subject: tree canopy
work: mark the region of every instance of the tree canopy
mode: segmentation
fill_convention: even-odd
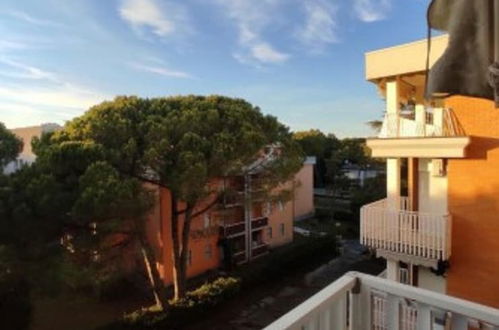
[[[173,206],[172,233],[181,233],[179,237],[173,234],[176,284],[176,298],[184,294],[190,221],[200,210],[200,204],[211,198],[215,203],[223,193],[215,182],[221,178],[234,175],[244,175],[249,166],[262,157],[262,152],[269,145],[278,150],[277,156],[260,166],[259,175],[268,177],[269,191],[292,178],[302,165],[302,153],[288,129],[274,117],[262,114],[258,108],[243,100],[217,96],[179,96],[166,98],[143,99],[136,97],[118,97],[112,101],[102,103],[89,109],[85,114],[67,123],[62,130],[44,136],[34,141],[33,146],[38,158],[35,166],[58,185],[57,194],[64,202],[59,209],[60,220],[66,227],[82,229],[83,242],[96,241],[95,237],[88,239],[92,226],[97,226],[103,238],[114,231],[127,221],[132,221],[134,230],[132,236],[141,242],[144,253],[152,264],[154,258],[144,236],[143,219],[152,204],[150,192],[144,182],[168,189],[171,193]],[[159,293],[159,278],[155,280]],[[180,205],[184,205],[182,209],[176,209]]]
[[[15,160],[21,151],[23,146],[23,142],[16,136],[10,131],[6,128],[4,124],[0,122],[0,169],[10,162]]]

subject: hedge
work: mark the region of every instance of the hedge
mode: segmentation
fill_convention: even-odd
[[[242,267],[237,271],[237,275],[241,278],[243,287],[250,289],[256,285],[270,281],[278,280],[283,277],[295,273],[311,270],[325,262],[330,260],[337,255],[336,246],[336,240],[333,235],[306,237],[295,235],[295,240],[291,244],[275,249],[267,256],[256,260]]]
[[[240,279],[231,277],[221,277],[210,283],[206,283],[195,290],[188,292],[186,298],[179,301],[171,301],[166,311],[161,311],[156,308],[148,308],[139,310],[128,314],[121,320],[104,327],[99,328],[99,330],[116,330],[120,329],[129,330],[144,330],[175,329],[186,325],[195,320],[205,317],[212,309],[237,295],[240,288]]]

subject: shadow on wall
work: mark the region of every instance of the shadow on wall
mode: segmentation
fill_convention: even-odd
[[[499,149],[499,138],[482,137],[476,136],[471,136],[471,142],[467,148],[466,159],[487,159],[488,153],[496,149]],[[499,167],[498,172],[499,174]]]

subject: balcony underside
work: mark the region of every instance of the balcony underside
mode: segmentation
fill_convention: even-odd
[[[392,251],[378,248],[376,251],[376,257],[380,257],[385,259],[394,260],[400,261],[409,264],[418,265],[427,267],[436,268],[438,267],[438,260],[432,258],[428,258],[409,254],[405,253],[397,252]]]
[[[466,158],[466,147],[470,144],[471,138],[467,137],[424,137],[402,138],[376,138],[367,140],[367,145],[372,151],[372,157],[383,158]]]

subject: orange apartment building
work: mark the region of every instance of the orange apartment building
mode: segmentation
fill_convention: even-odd
[[[262,200],[249,200],[243,196],[250,196],[252,192],[258,190],[258,174],[234,177],[229,180],[229,184],[237,193],[237,197],[226,202],[222,208],[217,207],[193,219],[188,254],[188,277],[198,276],[208,271],[220,268],[229,268],[234,265],[245,263],[269,253],[274,248],[292,242],[293,238],[293,220],[312,216],[314,212],[313,191],[313,170],[315,162],[314,157],[309,157],[291,182],[287,183],[285,188],[293,190],[293,198],[286,202],[269,202]],[[149,219],[148,230],[149,239],[153,242],[158,262],[157,267],[165,283],[171,285],[173,266],[171,256],[172,243],[171,238],[171,209],[170,192],[166,189],[160,188],[157,195],[158,201]]]
[[[499,112],[492,101],[470,97],[456,96],[428,101],[424,99],[426,71],[427,40],[423,40],[366,53],[366,79],[376,86],[386,105],[382,128],[378,136],[367,140],[372,156],[386,159],[387,189],[386,198],[361,207],[360,242],[388,262],[386,271],[377,277],[357,272],[348,273],[271,324],[265,329],[375,329],[379,330],[400,329],[406,330],[427,329],[499,329]],[[434,64],[447,47],[448,37],[444,35],[432,39],[430,65]]]
[[[388,261],[387,278],[499,308],[499,197],[499,112],[492,101],[470,97],[456,96],[429,102],[424,101],[426,51],[428,42],[424,40],[366,53],[366,75],[368,80],[374,83],[386,101],[386,111],[382,129],[378,137],[368,140],[367,144],[372,149],[373,157],[387,158],[387,199],[362,207],[362,242]],[[432,39],[431,65],[442,55],[448,41],[447,35]],[[408,188],[404,192],[400,185],[403,180],[407,181]]]

